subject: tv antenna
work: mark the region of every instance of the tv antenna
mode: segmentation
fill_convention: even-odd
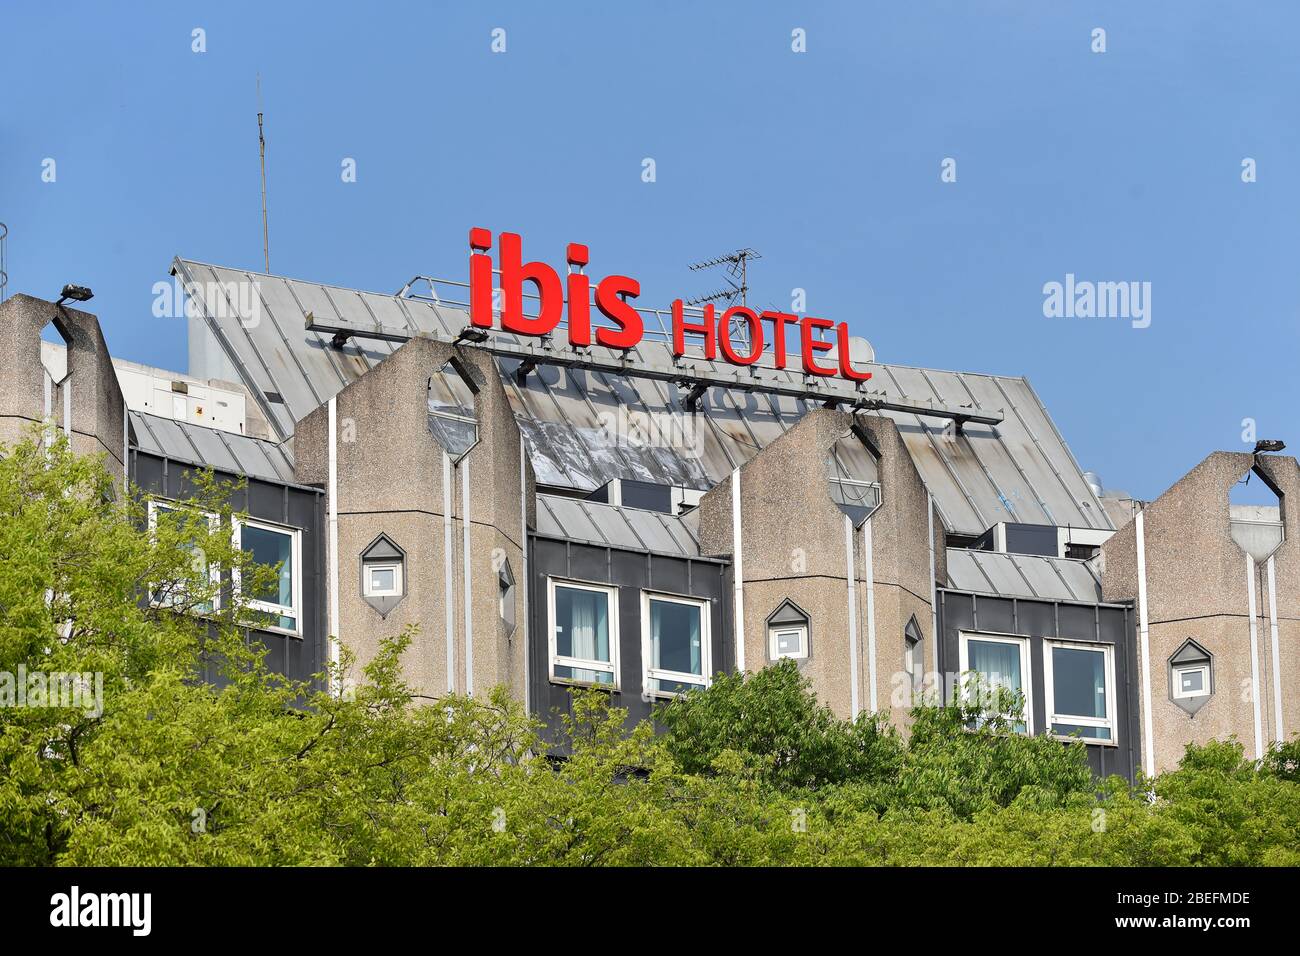
[[[260,72],[256,76],[258,111],[257,116],[259,132],[259,145],[261,180],[262,217],[264,248],[265,269],[268,274],[270,273],[269,261],[269,239],[267,209],[267,197],[265,167],[265,142],[263,130],[263,121],[262,100],[260,88]]]
[[[686,304],[691,306],[715,302],[725,302],[727,308],[736,305],[738,299],[741,306],[747,307],[747,294],[749,290],[747,279],[747,268],[750,260],[763,257],[756,250],[746,247],[729,254],[693,263],[688,267],[692,272],[725,266],[724,278],[728,287],[719,289],[709,294],[691,299]],[[749,350],[749,323],[741,319],[733,319],[728,333],[729,337],[737,333],[744,349]]]

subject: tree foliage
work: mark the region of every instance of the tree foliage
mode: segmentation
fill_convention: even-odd
[[[645,721],[629,734],[607,691],[581,692],[550,739],[502,689],[483,697],[421,698],[402,681],[400,659],[419,632],[394,634],[362,668],[345,653],[337,672],[299,683],[269,672],[248,628],[254,612],[231,582],[236,569],[248,594],[274,577],[231,543],[229,488],[195,474],[192,507],[151,523],[145,502],[121,498],[97,461],[71,455],[61,439],[46,449],[35,436],[0,454],[0,849],[2,864],[447,865],[1295,865],[1300,862],[1300,743],[1287,743],[1256,765],[1234,740],[1189,748],[1179,768],[1134,788],[1119,778],[1098,782],[1089,774],[1082,745],[1018,735],[1007,718],[986,719],[958,703],[915,709],[907,735],[874,717],[843,721],[820,703],[790,661],[750,675],[725,677],[662,707],[660,735]],[[92,675],[103,689],[96,706],[4,701],[4,675]],[[324,689],[347,673],[357,677],[337,696]]]

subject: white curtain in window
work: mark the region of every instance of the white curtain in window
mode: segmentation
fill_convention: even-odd
[[[608,615],[608,595],[604,592],[556,586],[556,601],[557,648],[559,655],[581,659],[610,662]],[[572,675],[573,679],[592,681],[600,679],[596,672],[575,670]]]
[[[1003,689],[1013,692],[1023,691],[1023,679],[1021,671],[1021,650],[1019,645],[1001,642],[970,640],[968,644],[968,667],[982,677],[980,692],[982,696],[980,701],[986,711],[990,710],[999,690]],[[1017,722],[1016,729],[1024,729],[1023,722]],[[1026,699],[1023,710],[1028,710],[1029,703]]]

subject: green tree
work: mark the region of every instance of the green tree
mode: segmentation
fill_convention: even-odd
[[[268,670],[254,635],[255,613],[231,583],[236,570],[248,594],[273,581],[277,570],[258,567],[232,542],[229,488],[197,473],[188,505],[151,514],[146,501],[120,498],[98,460],[73,456],[60,438],[46,448],[34,437],[0,452],[0,864],[485,865],[1295,865],[1300,863],[1300,742],[1278,745],[1258,764],[1233,740],[1188,749],[1178,768],[1134,788],[1118,777],[1098,782],[1089,774],[1083,745],[1016,733],[1017,697],[980,709],[961,703],[915,709],[906,736],[875,715],[844,721],[823,705],[790,661],[747,675],[725,676],[660,708],[661,736],[648,720],[627,733],[624,713],[602,689],[578,693],[551,741],[502,688],[477,698],[419,696],[403,681],[400,661],[417,632],[393,634],[363,667],[344,649],[339,667],[310,681],[291,681]],[[92,698],[59,698],[60,674],[91,676]],[[22,702],[15,697],[19,675],[42,677]]]

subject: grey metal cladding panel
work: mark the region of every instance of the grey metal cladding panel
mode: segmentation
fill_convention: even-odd
[[[972,559],[992,582],[997,594],[1013,596],[1043,596],[1033,589],[1006,554],[989,552],[971,552]]]
[[[676,550],[684,554],[693,556],[701,554],[697,536],[688,524],[685,516],[681,517],[663,516],[662,523],[665,531],[674,541]]]
[[[949,530],[969,534],[980,534],[998,520],[990,509],[983,505],[979,511],[971,504],[952,470],[945,462],[936,446],[946,448],[950,442],[936,430],[933,434],[918,416],[896,412],[884,413],[895,422],[911,457],[928,489],[933,495]]]
[[[212,437],[218,440],[224,439],[229,452],[236,458],[241,472],[251,477],[268,478],[279,481],[294,481],[293,475],[282,475],[261,445],[261,443],[253,442],[236,435],[227,436],[213,435]]]
[[[1047,556],[1023,555],[955,549],[947,549],[947,563],[950,586],[955,589],[996,594],[1009,597],[1028,597],[1092,603],[1101,601],[1100,584],[1084,562]]]
[[[618,508],[602,504],[581,502],[578,506],[597,528],[601,539],[616,547],[632,550],[647,550],[646,546],[630,525],[623,511]]]
[[[946,549],[946,563],[950,587],[959,590],[981,592],[988,592],[994,587],[975,562],[971,552],[964,549]]]
[[[1034,594],[1045,597],[1068,600],[1077,600],[1081,597],[1073,592],[1054,569],[1052,559],[1032,556],[1007,555],[1011,562],[1028,582]]]
[[[1032,495],[1012,467],[994,470],[989,467],[996,452],[997,435],[987,426],[967,425],[963,435],[952,439],[937,438],[944,455],[981,512],[991,524],[999,520],[1021,520],[1007,506],[1009,502],[1014,507],[1033,503]],[[956,377],[951,373],[905,368],[890,369],[908,397],[939,401],[945,401],[935,388],[952,387],[954,398],[964,395],[958,387],[953,387]]]
[[[549,507],[550,497],[545,495],[537,495],[536,524],[535,530],[537,534],[559,537],[565,537],[564,530]]]
[[[1055,569],[1064,579],[1068,587],[1076,596],[1077,601],[1101,601],[1103,596],[1100,582],[1084,561],[1061,558],[1052,561]]]
[[[674,530],[675,533],[680,532],[689,536],[691,543],[691,548],[698,553],[699,548],[699,525],[700,517],[698,509],[692,509],[681,516]]]
[[[204,461],[202,454],[186,437],[184,431],[176,421],[160,418],[151,418],[146,424],[157,442],[161,453],[168,457],[189,461]],[[222,459],[229,460],[229,455],[223,455]]]
[[[203,314],[208,325],[218,338],[225,341],[251,381],[251,388],[260,393],[277,390],[277,386],[260,354],[260,348],[254,344],[251,323],[244,322],[234,315],[219,295],[217,288],[219,281],[217,271],[205,264],[182,261],[178,262],[184,279],[192,280],[192,284],[187,283],[187,293]],[[272,426],[284,434],[292,433],[293,421],[284,405],[269,403],[265,406],[272,419]],[[226,281],[234,281],[231,270],[220,270],[227,277]]]
[[[985,376],[964,374],[961,381],[982,407],[996,406],[1006,410],[1006,418],[996,429],[1001,438],[1002,451],[1010,468],[1019,467],[1036,496],[1034,512],[1042,515],[1046,524],[1083,524],[1092,527],[1075,496],[1055,473],[1046,456],[1063,452],[1053,434],[1031,436],[1021,419],[1008,405],[1004,382]],[[1055,467],[1064,474],[1060,462]],[[1074,471],[1071,463],[1067,470]]]
[[[1002,491],[1020,521],[1055,524],[1054,515],[1043,508],[1043,502],[1050,502],[1052,487],[1045,479],[1051,477],[1050,471],[1039,462],[1032,448],[1025,454],[1014,457],[1006,442],[1016,441],[1023,445],[1024,431],[1016,420],[1009,415],[1000,426],[968,424],[964,432],[977,466],[987,472],[993,484]],[[941,372],[926,372],[926,377],[930,379],[941,401],[959,406],[970,405],[984,409],[1001,408],[1004,403],[998,400],[995,384],[990,391],[991,380],[983,376]]]
[[[136,447],[143,451],[156,454],[162,454],[161,447],[156,437],[148,426],[148,422],[145,416],[135,411],[130,411],[129,414]]]
[[[539,496],[539,500],[545,497],[545,502],[559,526],[564,537],[574,540],[607,544],[608,540],[600,532],[596,525],[576,500],[555,496]]]
[[[144,451],[233,473],[275,482],[294,483],[295,477],[292,462],[284,450],[276,444],[245,436],[133,411],[131,417],[137,439],[136,446]]]
[[[657,513],[624,508],[623,515],[646,548],[652,551],[677,554],[690,554],[690,552],[683,551],[679,543],[665,528],[664,520],[676,520],[670,518],[666,519]]]
[[[1084,479],[1078,463],[1051,420],[1046,410],[1029,382],[1022,378],[998,378],[992,382],[1003,393],[1000,402],[1006,409],[1007,416],[1021,423],[1031,441],[1036,438],[1040,453],[1060,474],[1064,487],[1063,492],[1074,501],[1091,523],[1091,527],[1114,530],[1114,525]]]
[[[182,432],[197,451],[191,453],[189,457],[212,468],[263,477],[268,469],[264,463],[259,469],[254,462],[247,466],[232,453],[232,449],[223,442],[221,436],[212,429],[190,427],[186,425],[178,425]]]

